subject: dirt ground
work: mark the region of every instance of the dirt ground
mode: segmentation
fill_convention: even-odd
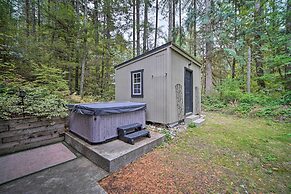
[[[179,158],[174,159],[166,152],[164,150],[158,149],[146,155],[137,161],[129,165],[120,171],[112,174],[112,175],[104,179],[100,182],[101,186],[109,193],[204,193],[211,192],[213,188],[219,188],[222,184],[220,179],[222,173],[220,169],[211,167],[208,164],[199,162],[195,159],[187,158],[187,156],[182,156]]]
[[[119,171],[112,174],[99,182],[102,187],[109,193],[208,193],[290,193],[291,186],[289,181],[291,172],[290,163],[290,141],[291,125],[273,123],[263,120],[240,118],[233,116],[214,113],[207,113],[207,121],[202,127],[189,129],[179,134],[176,138],[142,157]]]

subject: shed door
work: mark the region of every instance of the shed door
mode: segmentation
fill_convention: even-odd
[[[193,75],[192,71],[189,70],[185,68],[184,79],[184,91],[185,107],[185,114],[194,112],[193,111]]]

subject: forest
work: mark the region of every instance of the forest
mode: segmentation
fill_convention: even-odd
[[[290,107],[291,99],[291,59],[290,55],[291,11],[291,0],[285,0],[102,0],[0,0],[0,118],[5,119],[23,114],[41,116],[61,116],[66,114],[66,109],[63,105],[69,102],[104,101],[114,100],[114,66],[120,63],[146,52],[167,42],[172,41],[202,62],[203,104],[204,110],[216,110],[246,116],[272,117],[281,121],[290,121],[291,113]],[[18,94],[25,92],[23,98]]]

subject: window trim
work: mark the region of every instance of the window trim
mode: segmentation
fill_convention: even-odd
[[[130,85],[131,89],[131,97],[134,98],[143,98],[143,75],[144,69],[140,69],[140,70],[131,71],[131,87]],[[141,88],[141,93],[139,94],[134,94],[134,84],[140,84]],[[133,79],[134,74],[138,74],[136,73],[140,73],[140,83],[134,83],[134,79],[133,81],[134,77]]]

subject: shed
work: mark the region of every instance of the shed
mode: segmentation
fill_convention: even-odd
[[[171,125],[183,120],[186,116],[194,114],[199,114],[201,110],[201,63],[185,51],[178,46],[171,42],[169,42],[163,45],[115,66],[115,94],[116,101],[124,101],[143,102],[147,104],[146,117],[146,121]]]

